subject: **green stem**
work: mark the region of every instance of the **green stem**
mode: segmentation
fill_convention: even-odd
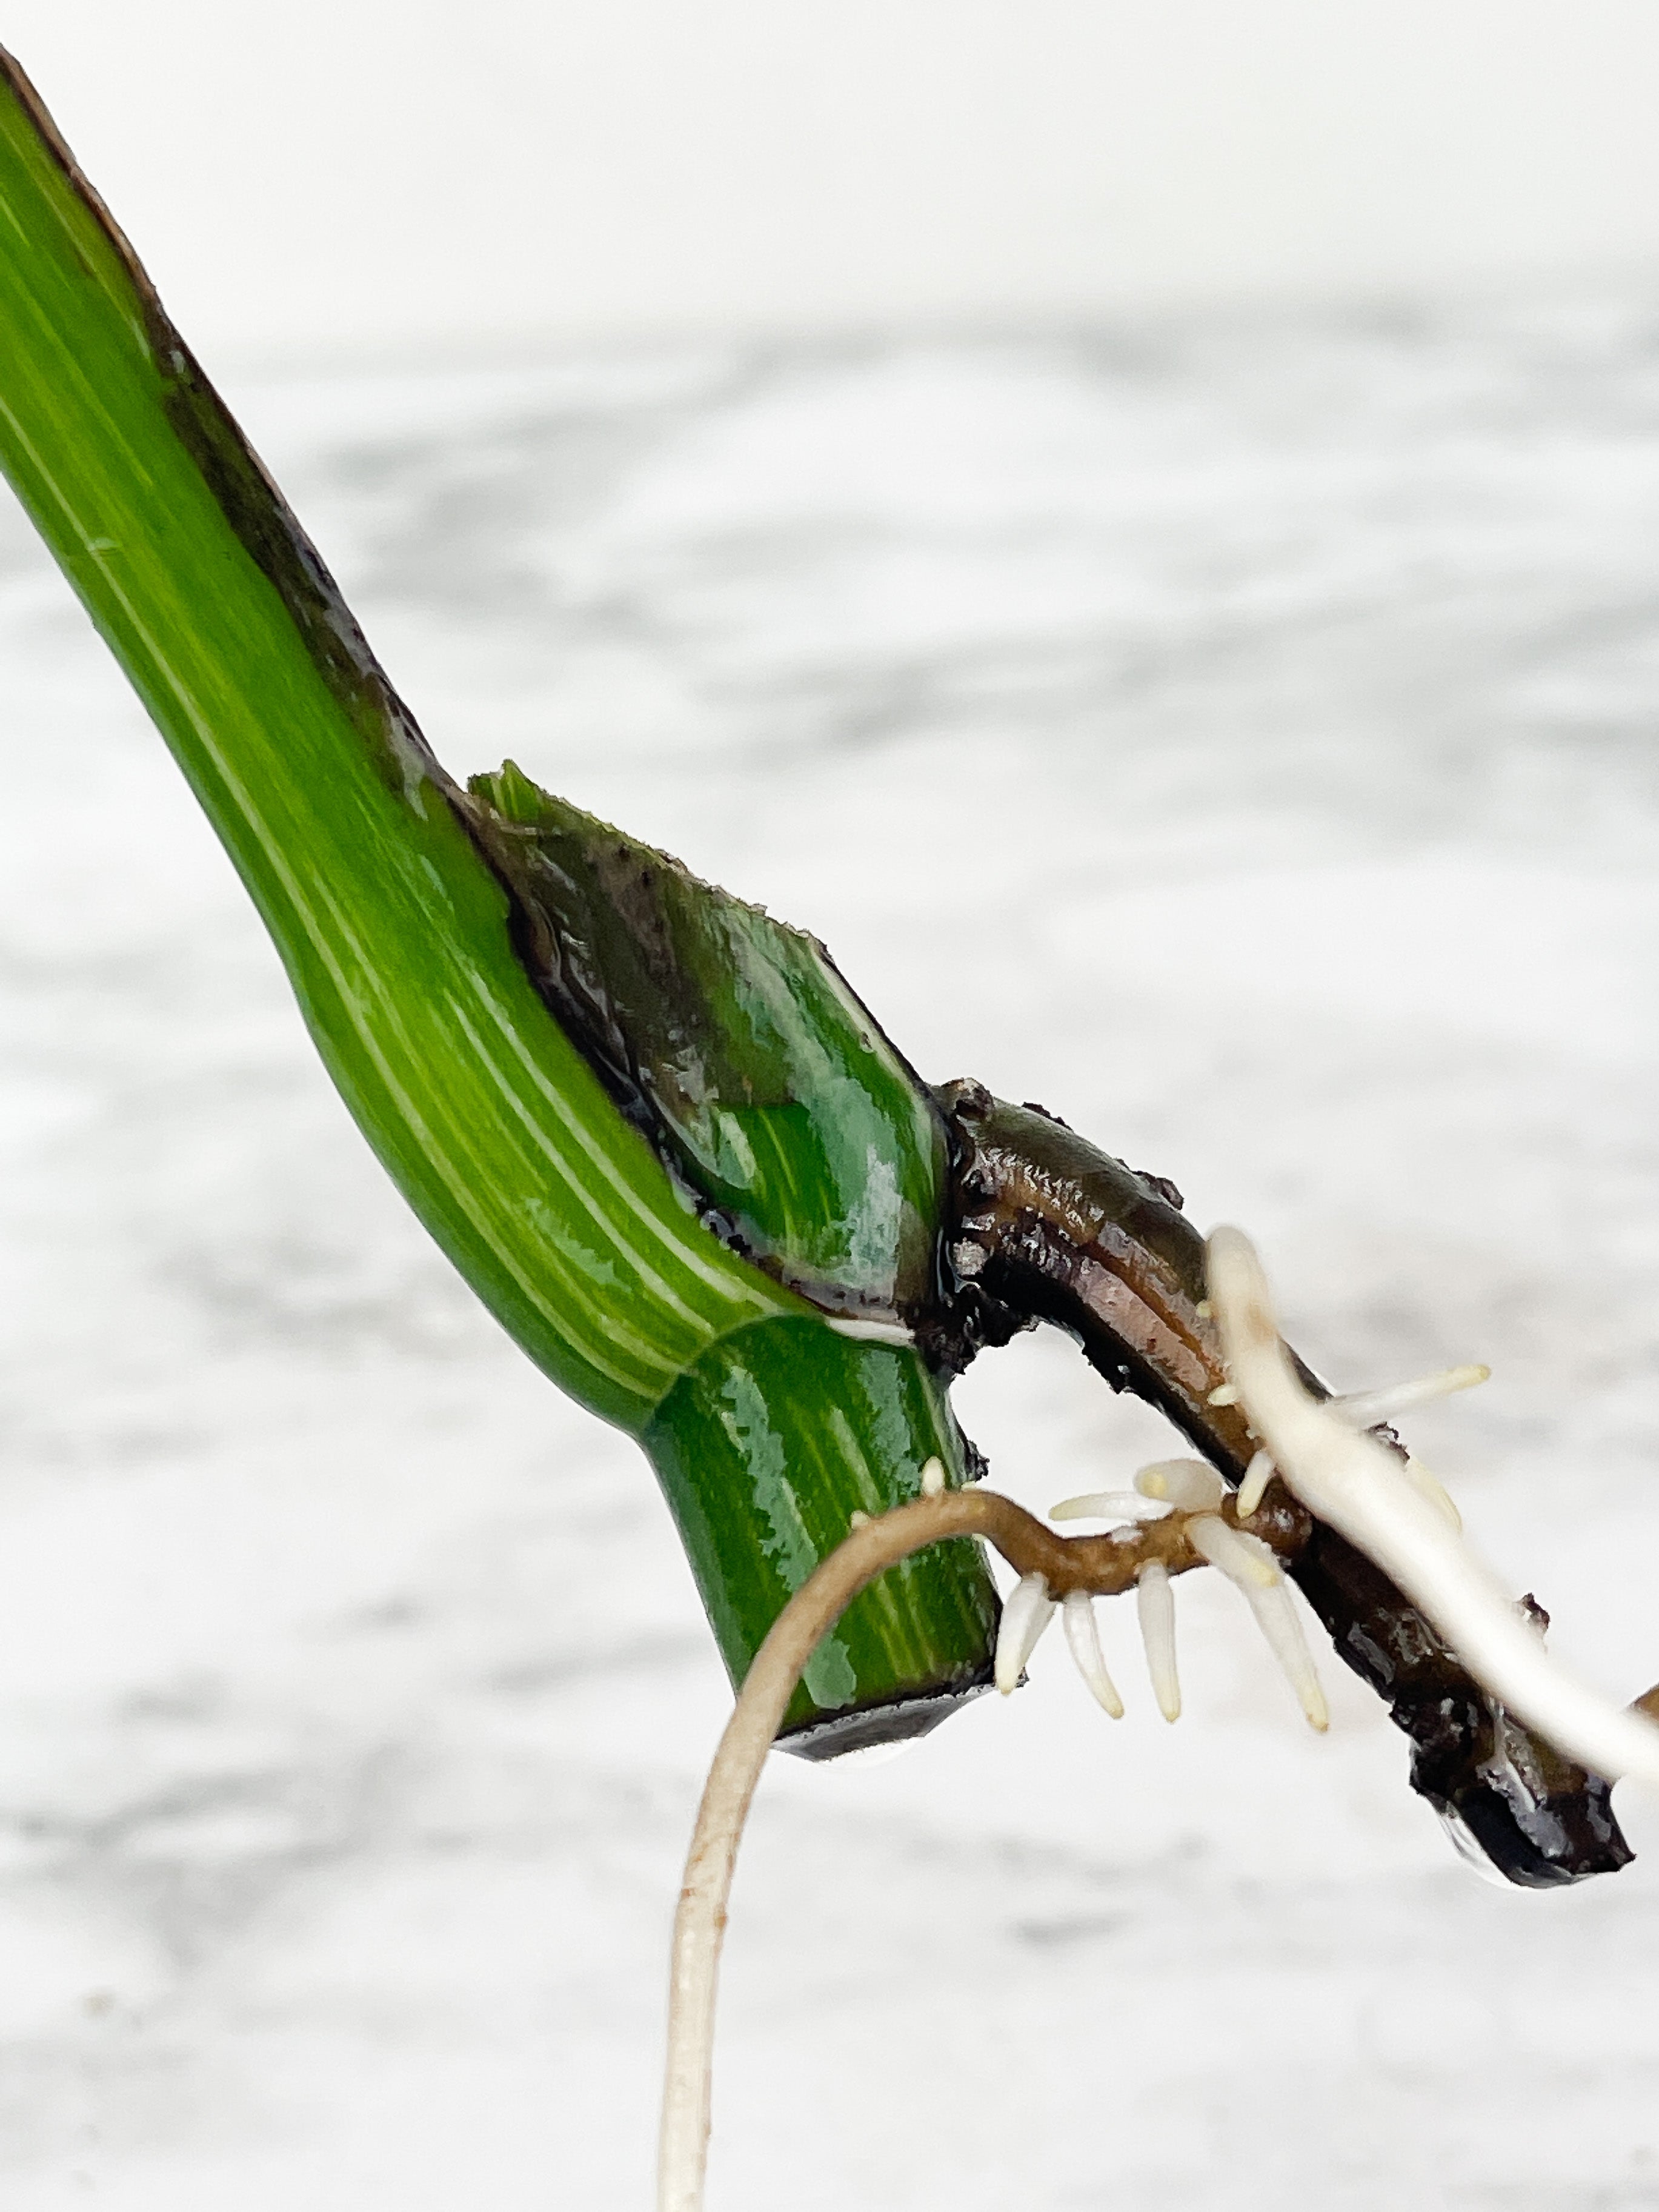
[[[677,1376],[729,1329],[797,1307],[697,1227],[641,1139],[621,1121],[592,1073],[542,1007],[507,942],[505,896],[452,811],[447,783],[311,548],[165,317],[141,271],[13,70],[0,101],[0,463],[178,759],[275,939],[319,1049],[361,1127],[425,1224],[515,1338],[556,1382],[605,1417],[638,1431]]]
[[[82,177],[21,70],[0,55],[0,464],[179,763],[274,938],[317,1046],[358,1124],[427,1227],[506,1328],[550,1377],[600,1416],[645,1436],[678,1500],[699,1494],[696,1565],[712,1617],[745,1625],[722,1640],[738,1667],[763,1633],[753,1561],[769,1556],[783,1595],[816,1563],[817,1543],[778,1548],[816,1435],[850,1420],[877,1511],[914,1492],[919,1461],[952,1434],[936,1387],[908,1353],[907,1383],[841,1398],[879,1347],[848,1345],[805,1298],[713,1235],[647,1136],[625,1119],[577,1042],[551,1015],[511,941],[508,898],[477,842],[477,807],[443,773],[371,653],[331,577],[167,317],[130,248]],[[945,1692],[986,1662],[989,1587],[976,1560],[951,1579],[932,1643],[918,1607],[872,1627],[830,1701],[861,1707],[903,1686]],[[765,1449],[743,1444],[711,1374],[770,1374]],[[720,1352],[728,1339],[760,1346],[768,1322],[787,1328],[788,1358]],[[813,1506],[826,1533],[845,1501],[824,1461],[827,1490]],[[706,1444],[729,1488],[688,1474]]]
[[[820,1322],[773,1321],[723,1340],[676,1384],[644,1437],[704,1593],[717,1591],[709,1618],[734,1684],[745,1680],[753,1656],[790,1596],[845,1539],[855,1513],[874,1517],[921,1495],[921,1471],[936,1457],[953,1490],[963,1476],[962,1440],[937,1382],[914,1351],[825,1336]],[[785,1720],[793,1747],[817,1757],[924,1731],[990,1681],[995,1602],[975,1546],[947,1545],[896,1570],[855,1602],[813,1657]],[[729,1505],[734,1495],[750,1496],[756,1510],[739,1528]]]

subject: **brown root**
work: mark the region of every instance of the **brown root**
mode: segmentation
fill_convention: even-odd
[[[659,2212],[701,2212],[710,2122],[713,2045],[719,1964],[737,1853],[760,1775],[798,1681],[817,1646],[853,1600],[886,1569],[935,1542],[964,1537],[988,1540],[1019,1577],[1041,1576],[1056,1600],[1075,1591],[1107,1596],[1133,1588],[1141,1568],[1154,1564],[1174,1574],[1206,1563],[1187,1534],[1188,1513],[1099,1537],[1060,1538],[1011,1499],[976,1488],[924,1498],[860,1525],[817,1568],[777,1618],[756,1657],[719,1744],[698,1810],[676,1917],[672,1954],[667,2057],[659,2155]],[[1310,1533],[1308,1517],[1289,1500],[1263,1507],[1250,1528],[1281,1557],[1292,1557]],[[1231,1499],[1214,1513],[1233,1518]]]

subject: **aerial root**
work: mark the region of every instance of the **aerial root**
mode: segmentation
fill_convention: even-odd
[[[1200,1553],[1234,1583],[1247,1592],[1275,1585],[1283,1579],[1277,1562],[1268,1547],[1231,1528],[1216,1515],[1200,1515],[1188,1524],[1188,1536]]]
[[[1164,1502],[1180,1510],[1214,1512],[1227,1497],[1226,1485],[1208,1463],[1191,1457],[1158,1462],[1142,1468],[1133,1479],[1136,1492],[1152,1500]]]
[[[1240,1519],[1247,1519],[1252,1516],[1260,1504],[1275,1471],[1271,1454],[1259,1449],[1250,1461],[1237,1494],[1237,1510]]]
[[[1026,1663],[1053,1618],[1057,1602],[1050,1596],[1046,1577],[1036,1571],[1022,1577],[1004,1602],[994,1658],[994,1683],[999,1692],[1006,1697],[1018,1686]]]
[[[860,1515],[846,1540],[823,1560],[778,1617],[750,1667],[715,1755],[697,1814],[676,1918],[671,1972],[667,2065],[659,2143],[658,2212],[700,2212],[709,2128],[713,2035],[720,1955],[738,1846],[763,1767],[802,1671],[848,1605],[886,1568],[938,1541],[966,1535],[991,1541],[1020,1577],[1006,1603],[995,1664],[998,1686],[1012,1690],[1042,1631],[1060,1610],[1070,1650],[1094,1697],[1115,1718],[1124,1711],[1100,1649],[1091,1597],[1135,1588],[1158,1702],[1170,1718],[1178,1714],[1170,1574],[1200,1565],[1202,1556],[1187,1540],[1188,1510],[1161,1497],[1152,1522],[1109,1537],[1060,1538],[1007,1498],[980,1486],[969,1491],[931,1488],[921,1498],[872,1519]],[[1164,1462],[1144,1473],[1154,1488],[1180,1492],[1212,1510],[1222,1486],[1194,1462]],[[1139,1556],[1141,1545],[1158,1545],[1170,1562]],[[1144,1484],[1134,1498],[1152,1504]]]
[[[1182,1704],[1177,1668],[1173,1595],[1168,1571],[1160,1562],[1152,1561],[1141,1567],[1137,1578],[1137,1613],[1150,1679],[1157,1704],[1165,1721],[1172,1723],[1181,1717]]]
[[[1079,1589],[1066,1594],[1062,1608],[1067,1644],[1082,1678],[1103,1709],[1114,1719],[1122,1719],[1126,1710],[1107,1668],[1101,1646],[1091,1594]]]
[[[1335,1396],[1327,1401],[1331,1410],[1350,1427],[1363,1431],[1392,1422],[1400,1414],[1441,1397],[1478,1386],[1490,1379],[1491,1369],[1483,1364],[1465,1364],[1392,1387]]]
[[[1055,1522],[1085,1518],[1097,1518],[1116,1522],[1146,1522],[1166,1518],[1172,1510],[1169,1502],[1147,1497],[1133,1491],[1104,1491],[1083,1494],[1061,1500],[1050,1509],[1049,1517]]]
[[[1389,1424],[1401,1413],[1433,1400],[1476,1386],[1490,1379],[1491,1368],[1480,1364],[1463,1364],[1407,1382],[1376,1390],[1336,1395],[1323,1401],[1328,1411],[1353,1430],[1366,1431]],[[1237,1493],[1237,1517],[1249,1520],[1259,1506],[1276,1468],[1271,1452],[1261,1449],[1252,1458]],[[1453,1500],[1421,1462],[1411,1458],[1406,1462],[1408,1476],[1455,1529],[1462,1527],[1461,1516]],[[1227,1403],[1241,1403],[1236,1384]]]
[[[667,2057],[659,2148],[658,2212],[700,2212],[710,2121],[713,2039],[719,1966],[729,1894],[739,1842],[760,1774],[799,1679],[815,1650],[855,1595],[888,1566],[948,1534],[980,1533],[984,1516],[970,1509],[985,1502],[947,1491],[861,1525],[824,1560],[778,1616],[750,1668],[717,1750],[698,1810],[676,1917],[671,1966]]]
[[[1259,1258],[1243,1232],[1224,1227],[1209,1239],[1208,1287],[1228,1376],[1247,1419],[1288,1488],[1313,1515],[1339,1532],[1381,1568],[1436,1628],[1482,1688],[1562,1753],[1607,1780],[1630,1775],[1659,1789],[1659,1730],[1644,1711],[1621,1705],[1577,1680],[1552,1657],[1498,1578],[1463,1538],[1455,1509],[1427,1471],[1364,1431],[1380,1406],[1398,1407],[1401,1390],[1325,1402],[1309,1391],[1281,1342]],[[1403,1389],[1431,1396],[1485,1379],[1486,1369],[1468,1366]]]

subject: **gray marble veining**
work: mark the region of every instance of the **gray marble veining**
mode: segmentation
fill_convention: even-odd
[[[1366,319],[1200,322],[1000,344],[700,354],[258,383],[231,393],[452,768],[503,756],[821,935],[920,1066],[1036,1098],[1261,1238],[1298,1341],[1344,1386],[1477,1357],[1497,1380],[1413,1428],[1503,1571],[1550,1605],[1562,1649],[1626,1692],[1659,1677],[1658,1553],[1659,321],[1642,301]],[[633,2208],[648,2201],[665,1938],[691,1808],[727,1695],[644,1464],[528,1370],[405,1218],[316,1067],[271,954],[179,779],[15,514],[0,522],[0,2174],[15,2212]],[[1128,1620],[1103,1622],[1131,1717],[1112,1729],[1046,1644],[1020,1697],[975,1709],[891,1765],[770,1774],[738,1884],[726,1986],[713,2202],[732,2207],[1239,2212],[1289,2203],[1563,2212],[1659,2204],[1659,1814],[1627,1804],[1638,1865],[1568,1897],[1504,1897],[1468,1879],[1404,1784],[1404,1746],[1328,1659],[1332,1738],[1309,1738],[1232,1599],[1194,1582],[1180,1594],[1189,1718],[1166,1729],[1139,1680]],[[1034,1504],[1121,1480],[1160,1442],[1151,1417],[1107,1398],[1060,1341],[1028,1340],[968,1376],[959,1401],[1000,1480]]]

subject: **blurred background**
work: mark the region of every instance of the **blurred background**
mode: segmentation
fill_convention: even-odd
[[[1340,1388],[1483,1358],[1495,1381],[1412,1425],[1501,1571],[1550,1607],[1558,1648],[1620,1695],[1657,1677],[1659,696],[1659,20],[1643,6],[753,0],[529,7],[12,0],[3,29],[321,547],[442,757],[461,772],[503,757],[821,936],[919,1066],[1034,1099],[1261,1241],[1297,1345]],[[667,1932],[691,1810],[729,1697],[645,1464],[529,1370],[404,1217],[317,1067],[269,946],[177,774],[18,513],[3,510],[0,557],[0,2173],[18,2212],[647,2203]],[[1178,1593],[1188,1717],[1157,1718],[1125,1616],[1102,1624],[1131,1715],[1114,1729],[1048,1644],[1018,1698],[980,1705],[890,1765],[773,1764],[738,1883],[723,2019],[712,2203],[811,2212],[1391,2205],[1573,2212],[1659,2205],[1659,1814],[1620,1793],[1635,1867],[1544,1898],[1482,1887],[1406,1788],[1404,1741],[1328,1654],[1332,1735],[1313,1740],[1231,1594],[1192,1577]],[[1167,1448],[1051,1334],[981,1362],[956,1395],[1000,1482],[1040,1510]]]
[[[453,356],[531,338],[1012,327],[1220,300],[1370,300],[1384,290],[1488,290],[1516,278],[1618,280],[1650,266],[1659,240],[1659,152],[1650,123],[1659,23],[1642,0],[570,0],[540,7],[521,0],[289,0],[280,8],[238,0],[15,0],[3,36],[42,82],[68,137],[137,238],[178,320],[215,356],[381,352],[416,342]]]

